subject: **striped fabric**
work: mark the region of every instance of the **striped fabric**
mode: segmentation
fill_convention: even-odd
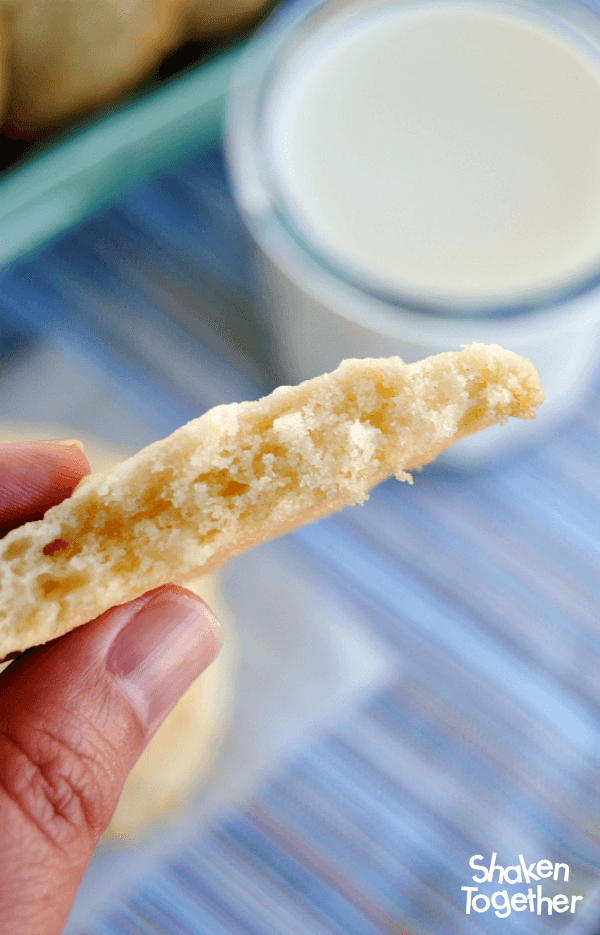
[[[327,594],[345,619],[360,617],[365,637],[390,661],[385,685],[289,751],[284,762],[261,778],[244,804],[219,811],[208,825],[191,821],[171,840],[168,831],[150,851],[135,851],[138,872],[125,874],[119,890],[102,890],[102,863],[126,857],[99,857],[94,886],[102,894],[67,925],[67,935],[471,935],[473,933],[600,934],[600,386],[574,420],[538,448],[471,476],[433,465],[416,476],[412,489],[391,480],[353,509],[257,550],[268,581],[271,550],[315,593]],[[3,272],[0,301],[6,346],[0,359],[10,361],[10,346],[25,356],[58,347],[105,395],[90,400],[80,383],[94,426],[84,425],[84,408],[63,409],[82,428],[106,429],[112,440],[144,444],[216,403],[253,396],[274,381],[254,313],[249,247],[229,195],[218,149],[145,186],[36,257]],[[537,861],[569,865],[557,877],[474,883],[469,860],[520,868],[519,854],[537,876]],[[47,418],[56,400],[29,399],[6,363],[0,380],[1,415]],[[500,894],[524,894],[508,914]],[[466,914],[467,893],[488,895]],[[566,895],[548,915],[548,897]],[[72,401],[79,392],[76,381],[69,386]],[[115,413],[111,430],[103,410]]]

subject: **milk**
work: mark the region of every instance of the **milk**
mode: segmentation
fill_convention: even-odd
[[[600,266],[600,58],[596,49],[580,35],[533,11],[475,4],[415,4],[406,2],[386,7],[367,6],[339,26],[315,33],[309,46],[299,48],[269,99],[264,143],[275,187],[296,231],[333,266],[373,288],[416,298],[467,307],[518,303],[593,274]]]
[[[281,8],[253,42],[232,83],[228,107],[227,158],[234,196],[256,244],[266,325],[280,382],[295,383],[335,368],[343,358],[399,355],[408,362],[473,342],[496,343],[529,357],[537,368],[546,399],[533,424],[515,420],[454,445],[441,458],[466,466],[484,463],[543,437],[582,407],[600,358],[600,14],[575,0],[514,0],[510,2],[407,0],[298,0]]]

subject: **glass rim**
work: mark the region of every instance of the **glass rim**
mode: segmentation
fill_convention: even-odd
[[[361,274],[303,234],[294,223],[272,166],[264,151],[265,119],[273,92],[281,78],[282,66],[289,49],[302,44],[311,30],[323,31],[323,23],[337,24],[359,18],[366,5],[360,0],[294,0],[289,6],[277,9],[256,34],[230,85],[225,143],[234,191],[247,224],[261,247],[267,251],[274,262],[273,249],[277,240],[292,253],[302,254],[307,263],[324,277],[343,284],[360,296],[386,306],[395,313],[410,313],[436,321],[451,319],[469,321],[474,319],[503,320],[530,318],[553,309],[564,314],[566,307],[583,301],[600,286],[600,260],[583,272],[543,289],[523,290],[514,301],[503,297],[499,300],[450,296],[432,292],[418,292],[387,286],[375,277]],[[453,8],[470,7],[498,12],[522,10],[574,32],[600,58],[600,9],[596,12],[579,0],[570,0],[568,8],[555,0],[402,0],[403,7]],[[377,0],[368,4],[369,11],[396,7],[399,0]]]

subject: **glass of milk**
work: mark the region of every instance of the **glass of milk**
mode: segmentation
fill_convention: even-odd
[[[230,90],[226,151],[235,197],[257,245],[267,323],[282,381],[296,382],[335,368],[343,358],[400,355],[408,362],[475,341],[498,344],[528,356],[536,366],[547,398],[534,423],[512,422],[464,441],[446,453],[455,463],[476,464],[516,448],[554,427],[583,403],[600,356],[600,16],[578,2],[459,0],[328,0],[318,3],[302,1],[281,7],[252,42]]]

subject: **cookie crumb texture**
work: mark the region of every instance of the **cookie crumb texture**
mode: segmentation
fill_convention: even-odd
[[[11,531],[0,544],[0,658],[51,639],[152,588],[204,574],[253,545],[348,505],[365,502],[370,488],[391,475],[410,482],[410,470],[428,462],[453,441],[512,416],[532,418],[543,397],[535,369],[528,360],[494,345],[473,344],[457,352],[447,352],[407,366],[400,358],[345,360],[336,371],[292,387],[281,387],[258,401],[218,406],[109,471],[84,478],[69,499],[49,510],[43,519]]]

